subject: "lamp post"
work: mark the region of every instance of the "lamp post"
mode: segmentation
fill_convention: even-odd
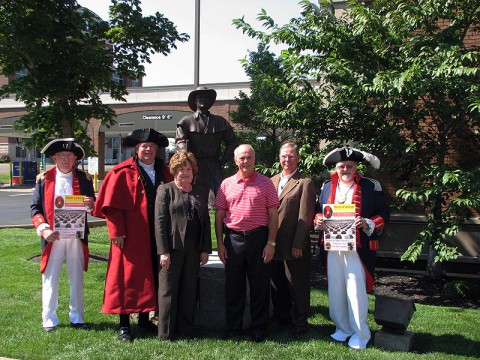
[[[199,73],[200,51],[200,0],[195,0],[195,26],[194,49],[194,88],[196,89],[199,85]]]

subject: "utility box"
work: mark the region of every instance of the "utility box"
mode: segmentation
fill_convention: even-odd
[[[402,333],[406,331],[407,328],[415,310],[415,306],[412,300],[409,300],[381,295],[377,295],[375,299],[375,311],[374,316],[376,324],[382,325],[384,330],[389,331]]]

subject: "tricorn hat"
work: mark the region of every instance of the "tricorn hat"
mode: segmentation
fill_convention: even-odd
[[[134,147],[140,143],[149,142],[155,143],[159,147],[169,147],[169,142],[167,137],[154,129],[150,128],[145,128],[143,129],[137,129],[129,133],[122,141],[122,145],[126,147]]]
[[[215,90],[200,86],[195,90],[190,93],[188,97],[188,104],[190,108],[194,111],[196,111],[197,110],[196,97],[199,93],[201,93],[209,97],[210,102],[206,105],[209,109],[215,102],[217,94]]]
[[[44,147],[41,151],[41,153],[47,156],[52,156],[59,152],[66,151],[72,152],[77,158],[77,160],[81,160],[85,157],[85,153],[83,149],[80,145],[75,142],[74,138],[61,138],[59,139],[55,139],[51,141],[47,144]]]
[[[377,169],[380,167],[380,160],[375,156],[371,154],[348,146],[343,146],[345,147],[338,148],[332,151],[325,156],[323,163],[326,166],[332,166],[341,161],[367,162],[374,168]]]

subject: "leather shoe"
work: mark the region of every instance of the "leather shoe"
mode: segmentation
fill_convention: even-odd
[[[264,342],[266,338],[265,334],[261,333],[255,333],[251,334],[251,340],[257,343]]]
[[[139,330],[146,333],[151,334],[157,334],[158,332],[158,327],[150,321],[146,321],[148,322],[140,323],[139,321],[138,326]]]
[[[51,332],[55,330],[56,328],[56,326],[52,326],[48,327],[43,327],[43,330],[46,332]]]
[[[242,331],[240,330],[228,330],[230,331],[225,331],[222,336],[222,339],[229,339],[235,337],[241,336],[242,335]]]
[[[120,327],[118,334],[118,339],[122,341],[128,342],[132,341],[132,337],[130,332],[130,328],[128,327]]]
[[[292,332],[293,332],[294,337],[303,337],[308,334],[309,330],[309,328],[294,328]]]
[[[70,323],[70,326],[75,329],[80,330],[89,330],[90,328],[90,326],[85,323]]]

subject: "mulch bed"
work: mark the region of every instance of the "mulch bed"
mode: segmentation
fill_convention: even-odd
[[[379,295],[391,296],[397,298],[413,300],[414,303],[421,304],[441,306],[448,306],[478,309],[480,308],[480,278],[442,278],[437,280],[433,280],[421,273],[409,273],[391,270],[391,271],[377,270],[374,294]],[[311,284],[313,288],[322,289],[327,289],[327,284],[325,272],[319,257],[313,255],[312,259]],[[445,294],[443,290],[446,284],[455,281],[461,281],[469,284],[476,290],[475,294],[468,297],[452,296]]]

